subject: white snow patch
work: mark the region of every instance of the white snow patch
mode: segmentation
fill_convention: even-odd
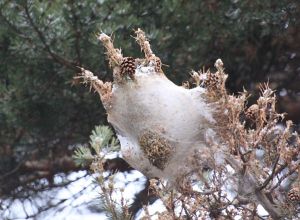
[[[155,220],[158,219],[158,215],[155,213],[161,213],[165,211],[166,211],[166,209],[162,201],[162,200],[159,199],[157,200],[152,204],[147,207],[149,215],[151,216],[151,220]],[[145,216],[145,212],[144,210],[140,210],[137,214],[136,220],[140,220],[141,219]]]

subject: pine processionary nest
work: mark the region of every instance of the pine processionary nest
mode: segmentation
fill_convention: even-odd
[[[172,151],[172,147],[165,138],[159,136],[159,134],[149,131],[144,131],[139,139],[139,143],[145,155],[146,155],[150,162],[152,164],[158,168],[162,170],[163,170],[170,159],[170,158]]]

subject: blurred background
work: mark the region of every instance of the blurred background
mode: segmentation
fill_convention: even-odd
[[[72,155],[77,145],[87,143],[91,131],[96,125],[107,124],[106,115],[98,96],[72,79],[80,66],[90,70],[104,81],[112,81],[112,75],[107,62],[104,49],[96,39],[96,33],[104,32],[113,36],[116,47],[121,48],[125,56],[142,57],[141,51],[132,36],[135,29],[142,28],[149,38],[154,52],[166,64],[163,68],[166,75],[177,84],[190,80],[189,71],[212,68],[216,59],[221,58],[229,75],[227,86],[230,93],[237,93],[245,88],[252,94],[249,104],[258,96],[260,83],[269,82],[271,88],[276,90],[279,111],[288,113],[287,118],[293,120],[296,125],[300,123],[300,0],[150,0],[146,1],[132,0],[88,0],[84,1],[36,0],[0,0],[0,214],[6,218],[32,218],[45,211],[68,205],[69,198],[77,199],[81,191],[70,191],[70,185],[89,176],[88,167],[79,167],[74,163]],[[58,190],[67,188],[70,192],[67,197],[57,197]],[[9,214],[19,202],[18,211],[24,213],[23,217]],[[102,212],[95,206],[88,206],[94,212]],[[82,181],[79,186],[85,190],[84,183],[89,181]],[[34,207],[29,210],[27,203]]]

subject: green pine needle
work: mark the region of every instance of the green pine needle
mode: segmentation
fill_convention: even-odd
[[[113,136],[113,132],[111,128],[107,126],[96,126],[91,135],[90,136],[90,143],[91,147],[95,150],[96,154],[99,155],[102,149],[106,147],[113,151],[119,150],[120,146],[119,148],[118,142]],[[110,145],[109,143],[110,141]]]
[[[77,165],[82,165],[82,166],[86,164],[88,163],[86,162],[91,162],[94,158],[94,157],[91,153],[90,149],[88,147],[84,146],[79,146],[75,151],[73,156],[74,160]]]

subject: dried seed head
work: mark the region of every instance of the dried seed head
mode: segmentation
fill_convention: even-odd
[[[296,203],[300,203],[300,191],[298,187],[295,187],[293,188],[288,192],[287,197],[288,202],[298,204]]]
[[[152,164],[158,168],[162,170],[164,169],[166,165],[170,158],[172,152],[172,148],[168,141],[164,138],[162,137],[158,134],[154,132],[149,131],[145,131],[141,136],[139,139],[139,143],[144,153]]]
[[[128,76],[133,80],[134,80],[135,68],[136,70],[135,63],[135,59],[131,57],[127,57],[123,58],[123,60],[121,64],[121,77],[125,77]]]
[[[259,106],[256,104],[254,104],[250,106],[245,113],[246,118],[251,120],[254,121],[255,121],[256,117],[257,118],[259,110]]]
[[[204,81],[204,86],[210,90],[216,90],[221,87],[222,80],[219,76],[218,74],[215,74],[208,72],[206,74],[206,79]]]

